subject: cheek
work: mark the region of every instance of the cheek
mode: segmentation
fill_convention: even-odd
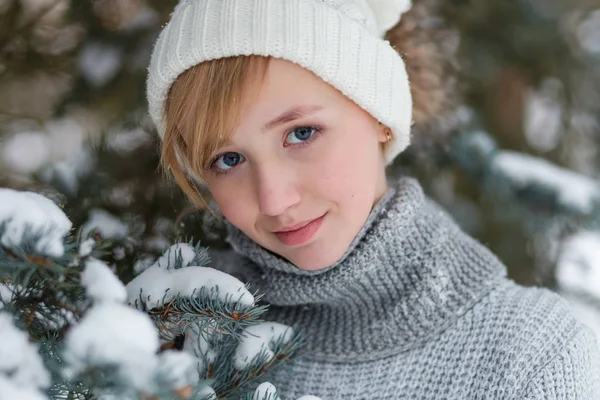
[[[311,173],[306,175],[305,183],[311,187],[318,187],[319,192],[330,194],[328,197],[343,201],[359,201],[363,197],[367,197],[372,195],[370,188],[376,184],[378,172],[381,167],[378,161],[379,157],[380,147],[375,134],[370,137],[371,131],[353,129],[347,126],[345,129],[332,133],[332,138],[310,165]]]
[[[213,198],[226,219],[232,224],[242,231],[247,232],[252,231],[254,213],[251,202],[247,201],[248,195],[244,192],[248,189],[241,187],[231,187],[227,184],[218,184],[208,185]]]

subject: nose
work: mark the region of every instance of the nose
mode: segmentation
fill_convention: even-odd
[[[271,216],[277,216],[283,214],[288,209],[299,203],[301,196],[297,186],[296,175],[292,169],[278,163],[264,164],[255,169],[255,181],[259,210],[262,215]]]

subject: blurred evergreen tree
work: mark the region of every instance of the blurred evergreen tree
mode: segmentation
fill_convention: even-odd
[[[600,293],[582,283],[600,279],[600,257],[590,248],[600,248],[600,241],[594,233],[600,231],[600,121],[600,2],[594,0],[415,0],[413,8],[387,36],[407,62],[415,100],[413,144],[390,169],[390,175],[413,174],[420,179],[429,195],[446,207],[466,230],[492,249],[508,266],[511,277],[523,284],[543,285],[559,290],[600,315]],[[173,0],[0,0],[0,182],[0,186],[32,189],[61,201],[74,224],[97,228],[102,236],[116,242],[115,251],[105,257],[126,282],[154,261],[176,237],[192,237],[218,252],[226,248],[217,232],[202,230],[203,220],[175,186],[163,178],[158,167],[157,141],[146,111],[145,91],[146,69],[154,40],[177,2]],[[587,321],[600,332],[600,318],[586,312]]]

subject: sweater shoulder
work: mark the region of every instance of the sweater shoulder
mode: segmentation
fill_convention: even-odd
[[[464,317],[466,323],[471,326],[471,334],[483,336],[486,346],[485,352],[487,360],[498,360],[494,364],[507,385],[512,385],[513,389],[522,394],[527,385],[536,379],[547,365],[554,363],[588,362],[580,358],[556,357],[575,342],[591,351],[598,352],[598,345],[590,329],[576,319],[567,300],[548,289],[535,287],[523,287],[509,280],[505,280],[470,310]],[[579,364],[575,369],[588,367]]]
[[[578,329],[572,337],[567,340],[564,347],[554,355],[550,355],[550,360],[544,364],[540,366],[539,370],[527,384],[520,398],[531,400],[551,399],[562,400],[574,399],[589,400],[600,398],[600,350],[592,333],[585,329]]]
[[[471,310],[471,317],[476,329],[494,329],[497,333],[496,341],[498,345],[510,344],[513,348],[526,347],[530,348],[537,353],[542,353],[550,347],[562,348],[567,340],[574,335],[577,330],[586,329],[574,316],[568,301],[558,294],[546,288],[521,286],[510,280],[504,279],[501,283],[477,304]]]

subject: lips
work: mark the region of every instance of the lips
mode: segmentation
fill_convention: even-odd
[[[316,219],[311,219],[313,220],[308,220],[292,225],[288,227],[283,228],[276,231],[273,233],[288,232],[296,230],[297,230],[307,225]]]
[[[275,232],[274,233],[283,244],[290,246],[297,246],[306,243],[314,236],[321,226],[326,214],[313,220],[305,221]]]

